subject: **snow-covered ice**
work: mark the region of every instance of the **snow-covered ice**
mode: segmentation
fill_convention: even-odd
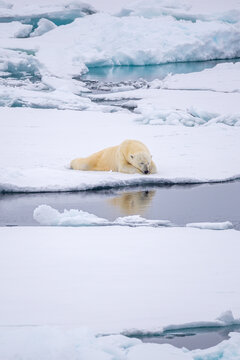
[[[240,333],[230,333],[230,339],[224,341],[218,345],[206,350],[199,350],[189,351],[185,349],[179,349],[170,345],[149,344],[143,343],[139,340],[134,338],[130,338],[120,335],[113,335],[101,337],[97,337],[90,331],[84,328],[50,327],[46,326],[44,327],[30,327],[10,328],[0,329],[1,343],[0,354],[5,360],[14,360],[17,358],[21,360],[41,358],[47,360],[70,360],[74,359],[103,360],[144,360],[148,359],[155,360],[163,359],[180,360],[207,360],[211,359],[218,360],[237,360],[240,356]]]
[[[208,90],[224,92],[240,92],[240,62],[233,63],[217,64],[214,68],[205,70],[200,72],[185,74],[179,74],[167,77],[161,82],[154,81],[152,86],[157,86],[168,89],[173,89],[204,90]]]
[[[137,90],[133,84],[114,84],[111,90],[103,85],[97,90],[105,94],[94,94],[80,76],[92,67],[123,65],[144,65],[240,57],[240,1],[173,0],[125,1],[109,6],[109,11],[101,12],[107,0],[90,0],[90,5],[77,0],[37,0],[0,0],[0,120],[1,126],[0,157],[0,192],[36,192],[86,190],[143,184],[218,182],[240,178],[240,118],[239,63],[220,64],[211,69],[192,74],[170,75],[162,80],[157,79],[149,83],[141,79]],[[137,215],[119,218],[111,222],[103,218],[78,210],[66,210],[61,213],[52,207],[43,205],[34,210],[34,218],[45,227],[0,228],[0,272],[1,294],[0,319],[0,359],[9,360],[44,359],[153,360],[161,358],[175,360],[236,360],[240,358],[240,334],[232,334],[231,339],[205,351],[177,349],[169,345],[144,344],[139,340],[120,335],[155,334],[170,329],[216,326],[221,327],[240,323],[239,280],[239,232],[233,230],[230,222],[218,223],[191,223],[184,227],[174,227],[166,220],[147,220]],[[126,138],[138,139],[148,146],[158,167],[158,174],[147,176],[105,172],[85,172],[69,170],[69,163],[74,158],[88,155],[103,148],[121,143]],[[103,333],[111,336],[95,336]]]
[[[231,222],[227,221],[225,222],[221,222],[211,223],[207,222],[193,223],[189,223],[185,225],[188,227],[190,227],[202,229],[222,230],[230,229],[234,227],[233,226]]]
[[[218,1],[214,0],[210,2],[207,0],[193,0],[189,1],[185,0],[172,1],[168,0],[151,0],[147,1],[145,0],[129,1],[128,3],[124,4],[121,10],[119,11],[118,16],[142,16],[148,18],[167,16],[172,16],[178,20],[182,20],[195,21],[199,20],[208,22],[215,20],[228,23],[236,23],[240,21],[240,0]]]
[[[75,209],[65,210],[61,213],[57,210],[48,205],[44,205],[40,205],[34,210],[33,217],[36,221],[42,225],[65,226],[107,226],[114,225],[131,226],[135,227],[140,226],[149,226],[153,227],[164,226],[172,226],[171,222],[167,220],[149,220],[144,218],[139,215],[135,215],[116,218],[113,222],[97,216],[84,211]]]
[[[134,112],[139,115],[138,121],[148,124],[155,125],[184,125],[189,127],[222,123],[231,126],[240,126],[240,93],[227,93],[197,90],[192,91],[186,90],[170,90],[150,88],[151,89],[140,89],[107,94],[91,95],[91,98],[99,101],[109,100],[113,102],[117,100],[125,100],[124,106],[127,106],[130,98],[130,105],[135,107]],[[153,87],[156,86],[156,82],[153,82]]]
[[[0,191],[27,192],[56,191],[70,191],[143,184],[180,183],[195,183],[221,181],[239,178],[240,174],[239,160],[240,146],[239,140],[240,128],[215,125],[206,127],[192,128],[177,126],[159,126],[143,125],[135,121],[137,116],[128,112],[116,113],[107,113],[92,111],[68,111],[18,108],[1,108],[1,130],[2,140],[0,144],[1,153],[5,154],[0,158]],[[77,157],[86,156],[106,147],[119,144],[127,138],[137,139],[144,142],[150,150],[157,165],[158,173],[154,175],[128,174],[109,172],[87,172],[70,170],[69,165],[71,160]]]
[[[32,30],[32,25],[22,24],[21,22],[15,21],[13,21],[9,23],[1,23],[0,21],[0,38],[13,37],[19,38],[23,38],[28,36]]]
[[[59,76],[63,77],[76,76],[87,70],[87,67],[113,65],[140,65],[159,64],[178,61],[197,61],[202,60],[236,58],[240,56],[239,37],[240,32],[239,24],[230,24],[218,21],[211,21],[207,22],[199,21],[194,22],[177,20],[170,16],[163,16],[159,18],[144,18],[140,16],[118,17],[103,13],[99,13],[76,19],[73,23],[55,28],[41,36],[27,39],[17,42],[15,38],[10,41],[0,41],[0,46],[5,47],[8,43],[8,48],[35,49],[37,58],[42,65],[40,71],[47,72],[53,76]],[[52,19],[43,14],[43,18]],[[31,5],[27,9],[31,13]],[[8,9],[3,11],[13,11]]]
[[[178,61],[188,61],[235,58],[240,56],[239,38],[240,34],[240,26],[218,22],[180,22],[170,17],[157,18],[147,19],[140,17],[129,17],[119,18],[106,14],[100,13],[81,18],[68,25],[54,29],[40,37],[28,39],[28,45],[39,49],[36,55],[39,61],[51,75],[65,77],[80,75],[87,67],[98,66],[127,65],[140,65],[159,64]],[[15,42],[11,43],[16,47]],[[27,42],[22,43],[22,47]]]
[[[49,4],[46,0],[39,0],[37,5],[27,0],[8,2],[0,2],[0,20],[5,21],[16,20],[13,22],[0,24],[0,55],[4,52],[11,50],[11,57],[5,57],[0,63],[0,71],[6,71],[13,66],[12,57],[22,63],[23,55],[31,68],[33,66],[43,82],[54,82],[56,86],[52,95],[49,90],[34,87],[39,101],[35,100],[32,92],[28,89],[19,94],[8,88],[8,83],[2,84],[1,93],[2,100],[0,105],[9,106],[20,106],[43,107],[46,101],[48,107],[76,109],[81,110],[85,108],[84,99],[76,94],[73,90],[76,86],[72,77],[78,77],[92,67],[119,65],[139,65],[160,64],[172,62],[193,61],[236,58],[240,56],[239,38],[240,34],[239,21],[238,0],[232,0],[226,5],[219,5],[215,0],[210,7],[217,7],[218,11],[209,17],[210,12],[205,2],[201,6],[195,1],[190,5],[183,1],[179,1],[177,5],[172,2],[167,6],[165,1],[129,4],[139,10],[139,14],[130,12],[132,16],[125,16],[121,17],[101,12],[97,13],[91,6],[80,1],[69,1],[63,0]],[[232,80],[221,86],[220,81],[214,81],[208,86],[215,88],[239,89],[233,74],[237,72],[236,68],[225,72]],[[231,120],[223,118],[219,121],[234,124],[238,122],[234,116]],[[62,86],[64,81],[68,83],[63,93]],[[58,98],[57,102],[48,98],[52,96]],[[80,84],[78,95],[83,91]],[[61,98],[64,104],[60,107]],[[146,13],[146,17],[142,16],[142,12]],[[2,62],[5,70],[1,70]],[[184,15],[176,14],[180,11]],[[28,37],[23,39],[15,37]],[[10,27],[10,31],[4,31]],[[26,65],[25,71],[29,70]],[[191,119],[187,116],[190,124]],[[185,15],[187,20],[183,20]]]
[[[134,215],[116,218],[113,222],[97,216],[84,211],[75,209],[65,210],[61,213],[56,209],[48,205],[43,204],[38,206],[33,213],[33,217],[38,223],[42,225],[55,226],[114,226],[118,225],[125,226],[134,226],[132,227],[145,226],[155,227],[164,226],[175,226],[168,220],[152,220],[146,219],[138,215]],[[209,222],[189,223],[185,225],[189,227],[201,229],[218,230],[223,230],[232,229],[233,227],[232,223],[228,221],[223,222]]]
[[[31,33],[30,37],[40,36],[49,31],[57,27],[56,26],[52,21],[51,21],[47,19],[43,18],[42,18],[38,21],[37,28]]]
[[[109,223],[106,219],[98,217],[93,214],[86,212],[80,210],[72,209],[68,211],[66,210],[62,213],[51,207],[47,205],[39,205],[34,211],[33,218],[39,223],[43,225],[47,225],[74,226],[74,225],[78,226],[85,225],[85,226],[90,225],[94,226],[99,225],[109,225]]]
[[[102,227],[0,227],[0,272],[1,292],[0,325],[54,325],[87,326],[95,332],[106,333],[118,333],[125,330],[133,334],[140,330],[158,332],[165,329],[204,326],[221,326],[239,323],[240,312],[239,297],[239,253],[240,249],[239,232],[234,230],[216,231],[190,228],[106,226]],[[231,309],[233,315],[227,312],[219,318],[219,314]]]
[[[74,20],[75,18],[94,13],[95,11],[93,7],[85,2],[78,0],[59,0],[55,1],[41,0],[36,1],[38,2],[33,2],[30,0],[1,0],[0,5],[0,19],[3,20],[19,19],[29,21],[36,18],[38,19],[46,17],[49,19],[60,20]]]

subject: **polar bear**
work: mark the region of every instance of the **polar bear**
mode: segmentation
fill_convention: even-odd
[[[75,170],[98,171],[110,171],[126,173],[131,174],[137,173],[144,174],[153,174],[157,172],[156,164],[152,161],[152,157],[148,149],[142,142],[135,140],[125,140],[119,145],[111,147],[104,149],[85,158],[78,158],[71,161],[70,167]]]

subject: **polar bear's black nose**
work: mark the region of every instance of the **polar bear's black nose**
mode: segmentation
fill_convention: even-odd
[[[145,169],[144,174],[148,174],[149,172],[150,171],[146,170]]]

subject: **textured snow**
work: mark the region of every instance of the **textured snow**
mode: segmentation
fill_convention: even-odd
[[[231,229],[233,226],[231,222],[227,221],[225,222],[221,222],[211,223],[207,222],[193,223],[189,223],[185,225],[188,227],[190,227],[202,229],[221,230]]]
[[[75,76],[86,70],[86,67],[120,65],[140,65],[159,64],[171,62],[234,58],[240,56],[240,47],[239,42],[240,30],[238,25],[231,25],[219,22],[180,22],[170,17],[157,18],[147,19],[140,17],[130,17],[118,18],[104,13],[100,13],[75,20],[72,24],[53,30],[39,38],[37,44],[39,50],[36,56],[39,60],[52,75],[64,77],[69,76]]]
[[[0,71],[6,71],[17,62],[22,64],[21,72],[14,72],[21,77],[23,71],[29,73],[30,69],[34,68],[41,86],[37,87],[32,82],[32,87],[36,95],[22,85],[24,91],[19,93],[18,89],[13,89],[10,80],[5,78],[5,82],[0,85],[1,106],[23,106],[80,110],[88,108],[93,109],[90,102],[86,108],[86,101],[80,95],[87,90],[81,83],[77,86],[72,77],[78,77],[92,67],[119,65],[139,65],[160,64],[174,62],[235,58],[240,56],[240,29],[238,20],[238,0],[232,0],[226,5],[219,5],[215,0],[208,9],[217,7],[218,11],[210,18],[205,13],[206,8],[205,0],[201,6],[195,1],[190,5],[184,1],[172,2],[166,6],[166,1],[134,4],[135,8],[140,10],[139,15],[118,17],[103,12],[94,14],[94,8],[79,1],[69,1],[63,0],[49,4],[47,0],[41,0],[36,4],[26,0],[17,1],[11,2],[1,2],[0,17],[4,22],[14,20],[14,22],[0,24]],[[209,85],[211,89],[221,89],[221,91],[238,91],[237,79],[234,74],[238,73],[237,67],[224,71],[225,76],[223,86],[219,79],[213,79]],[[179,115],[169,113],[163,123],[179,123],[194,124],[194,119],[186,112],[184,121],[179,121]],[[238,123],[238,117],[231,111],[231,117],[217,113],[217,122],[222,122],[233,125]],[[190,15],[194,13],[198,20],[186,21],[170,12],[174,10]],[[52,89],[44,88],[45,82],[56,83],[55,93],[51,95]],[[148,13],[147,7],[158,16],[142,17],[141,11]],[[150,86],[170,86],[174,80],[169,79],[161,85],[155,83]],[[205,118],[196,120],[196,124],[206,122]],[[207,121],[214,118],[213,114],[209,114]],[[160,114],[151,115],[154,121]],[[206,84],[200,83],[201,88],[206,89]],[[13,37],[29,37],[26,39],[17,39]],[[63,82],[67,83],[63,92],[62,87]],[[82,15],[93,14],[89,17]],[[63,23],[67,25],[57,27]],[[109,106],[108,111],[113,111]],[[10,31],[4,31],[10,27]]]
[[[202,326],[221,326],[239,323],[240,312],[239,297],[239,232],[234,230],[218,231],[193,229],[195,228],[103,226],[99,227],[0,227],[0,258],[1,302],[0,315],[0,325],[60,325],[85,326],[99,333],[118,333],[124,331],[133,334],[139,331],[159,332],[168,329]],[[219,317],[222,312],[230,309],[234,313],[228,312]]]
[[[5,155],[0,158],[0,191],[20,192],[65,191],[94,189],[142,184],[218,182],[239,178],[240,174],[239,159],[239,145],[240,128],[215,125],[205,127],[193,128],[178,126],[161,126],[141,125],[133,120],[137,119],[136,115],[128,113],[105,113],[93,111],[70,111],[9,108],[1,108],[1,130],[2,140],[0,144],[0,151]],[[109,172],[74,171],[69,169],[70,161],[77,157],[86,156],[106,147],[119,144],[127,138],[143,141],[151,151],[159,173],[152,175],[128,174]]]
[[[99,225],[105,225],[109,224],[108,220],[101,218],[87,212],[80,210],[73,209],[69,210],[65,210],[61,213],[55,209],[47,205],[39,205],[34,211],[33,218],[39,223],[43,225],[47,225],[74,226],[90,225],[94,226]]]
[[[159,85],[159,81],[151,83],[153,88],[147,89],[140,89],[116,93],[112,93],[96,95],[91,95],[91,99],[116,101],[117,100],[126,100],[124,104],[128,106],[128,99],[134,99],[135,113],[140,115],[137,120],[145,124],[158,125],[184,125],[190,127],[201,125],[210,125],[220,123],[231,126],[240,126],[240,93],[228,93],[208,91],[200,91],[155,89],[154,87]],[[132,100],[129,104],[133,105]]]
[[[143,16],[148,18],[166,16],[172,16],[179,20],[183,20],[196,21],[196,20],[209,21],[216,20],[229,23],[235,23],[240,21],[240,0],[220,1],[213,0],[210,2],[207,0],[193,0],[189,1],[185,0],[148,0],[150,1],[143,0],[137,1],[129,1],[128,4],[124,4],[124,6],[118,15],[121,16]]]
[[[0,23],[0,38],[8,38],[6,37],[13,38],[11,37],[19,38],[23,38],[29,36],[29,35],[32,30],[32,25],[27,25],[17,21],[13,21],[10,23]]]
[[[19,75],[22,71],[26,71],[30,74],[34,74],[35,75],[39,74],[39,66],[37,61],[35,57],[31,54],[27,54],[26,52],[18,50],[2,49],[0,49],[0,70],[3,71],[11,73],[13,75]]]
[[[34,210],[33,217],[36,221],[42,225],[65,226],[82,226],[111,225],[134,226],[150,226],[154,227],[161,226],[171,226],[170,221],[166,220],[149,220],[137,215],[122,217],[120,217],[113,221],[109,221],[84,211],[75,209],[67,210],[65,209],[62,214],[57,210],[47,205],[40,205]]]
[[[1,342],[0,355],[6,360],[24,360],[28,359],[63,360],[81,359],[92,360],[98,359],[105,360],[144,360],[148,359],[153,360],[165,359],[178,360],[207,360],[211,359],[218,360],[237,360],[240,356],[240,334],[236,333],[230,333],[230,340],[226,340],[216,346],[206,350],[200,350],[188,351],[185,349],[179,349],[169,345],[150,344],[142,343],[140,340],[119,335],[102,336],[98,337],[90,331],[86,329],[77,327],[73,328],[51,326],[40,327],[10,328],[0,329]]]
[[[29,0],[12,0],[8,1],[0,1],[0,17],[11,20],[13,18],[29,19],[34,18],[48,17],[50,19],[70,19],[74,20],[75,18],[95,11],[92,6],[84,2],[77,0],[61,0],[53,1],[49,2],[48,0],[39,0],[36,2]]]
[[[35,83],[33,84],[29,81],[13,81],[5,80],[0,83],[0,106],[17,107],[27,107],[47,109],[61,109],[84,110],[89,108],[96,109],[96,105],[92,105],[90,100],[84,97],[80,97],[69,90],[67,82],[60,84],[61,80],[58,83],[59,85],[57,89],[51,88],[50,91],[48,85],[54,83],[49,80],[44,83]],[[79,91],[83,90],[82,87],[79,83]],[[22,62],[21,64],[16,64],[16,66],[22,66]],[[70,87],[73,88],[74,84],[73,82]],[[77,91],[77,86],[75,88]]]
[[[98,66],[125,65],[140,65],[159,64],[171,62],[234,58],[240,56],[240,48],[239,41],[240,31],[239,24],[229,24],[215,21],[209,22],[195,21],[197,22],[179,21],[171,17],[165,17],[148,19],[136,16],[120,18],[103,13],[100,13],[76,19],[73,23],[64,26],[60,26],[39,37],[32,37],[24,42],[18,42],[18,48],[31,48],[37,50],[36,57],[42,65],[41,70],[43,74],[47,72],[53,76],[69,77],[78,75],[87,70],[87,67]],[[16,48],[16,40],[7,44],[11,48]],[[0,42],[4,47],[7,42]]]
[[[119,225],[124,226],[149,226],[153,227],[164,226],[173,226],[170,221],[166,220],[152,220],[146,219],[138,215],[127,216],[118,218],[113,221],[108,220],[89,213],[84,211],[75,209],[65,210],[61,213],[57,210],[48,205],[42,205],[37,206],[33,213],[33,217],[40,225],[57,226],[103,226]],[[209,222],[193,223],[189,223],[185,225],[188,227],[201,229],[216,230],[223,230],[232,229],[233,227],[232,223],[228,221],[224,222],[220,222],[214,223]]]
[[[40,36],[49,31],[55,28],[56,26],[53,22],[47,19],[43,18],[41,18],[38,22],[37,27],[30,35],[31,37]]]

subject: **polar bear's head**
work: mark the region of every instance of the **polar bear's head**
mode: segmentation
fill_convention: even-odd
[[[149,174],[151,171],[150,167],[151,163],[151,155],[145,152],[139,152],[135,154],[130,154],[130,157],[129,162],[136,168],[141,172],[144,174]]]

